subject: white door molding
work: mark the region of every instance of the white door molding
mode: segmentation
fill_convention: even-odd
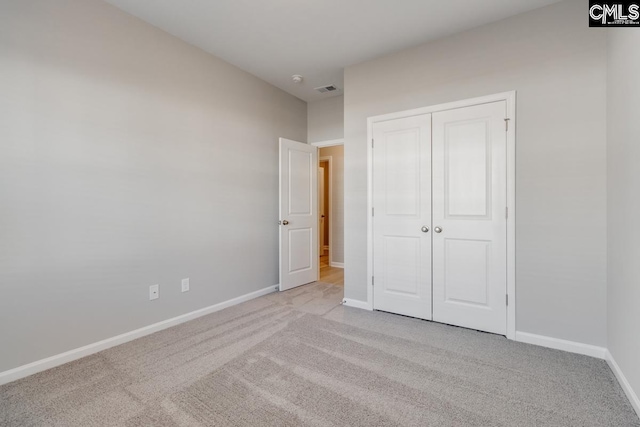
[[[509,302],[507,308],[507,339],[516,340],[516,302],[515,263],[515,220],[516,216],[515,203],[515,167],[516,91],[511,91],[491,95],[409,110],[370,117],[367,120],[367,179],[368,183],[367,222],[367,295],[366,308],[373,310],[373,223],[372,219],[373,197],[373,124],[390,120],[415,116],[500,101],[505,101],[507,114],[505,125],[507,129],[507,235],[507,293]]]
[[[344,145],[344,139],[335,139],[333,140],[328,140],[310,143],[310,145],[315,146],[319,148],[335,146]]]

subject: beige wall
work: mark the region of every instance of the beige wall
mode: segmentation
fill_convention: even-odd
[[[328,156],[332,156],[332,200],[330,220],[330,225],[333,239],[332,246],[332,262],[337,263],[344,263],[344,147],[340,145],[340,146],[326,147],[319,149],[319,157]]]
[[[337,139],[342,139],[344,135],[344,108],[343,106],[344,96],[336,96],[308,103],[308,128],[307,139],[309,143]]]
[[[357,300],[367,300],[367,159],[366,117],[517,89],[517,218],[516,222],[517,330],[600,346],[606,345],[606,35],[601,29],[589,28],[586,23],[588,1],[572,0],[563,2],[388,56],[349,67],[345,71],[345,297]]]
[[[96,0],[0,1],[0,208],[0,372],[18,366],[270,286],[278,284],[278,137],[306,140],[306,103],[105,3]],[[148,301],[148,286],[160,283],[160,300]],[[180,278],[191,278],[191,292],[180,293]]]
[[[640,224],[639,216],[640,202],[640,57],[637,53],[640,45],[640,33],[637,29],[622,28],[608,30],[608,149],[607,154],[608,172],[608,347],[610,352],[635,392],[637,399],[640,395]]]

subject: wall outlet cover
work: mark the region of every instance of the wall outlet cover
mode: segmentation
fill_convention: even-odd
[[[159,285],[157,284],[155,285],[151,285],[149,288],[149,298],[150,300],[154,300],[159,298]]]
[[[184,278],[186,279],[182,279],[181,284],[181,288],[182,292],[186,292],[190,290],[190,285],[189,278]]]

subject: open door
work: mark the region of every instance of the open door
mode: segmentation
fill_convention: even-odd
[[[283,291],[318,280],[318,265],[319,261],[318,244],[318,161],[317,148],[307,144],[280,138],[279,145],[280,159],[279,180],[280,202],[280,290]]]

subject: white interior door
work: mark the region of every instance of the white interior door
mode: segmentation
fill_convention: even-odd
[[[373,127],[374,142],[373,157],[373,180],[374,280],[374,309],[425,319],[431,319],[431,131],[431,114],[423,115],[377,123]]]
[[[280,193],[280,290],[282,291],[318,280],[318,205],[318,165],[317,148],[307,144],[280,138],[280,181],[279,185]]]
[[[440,112],[433,114],[433,295],[433,320],[446,323],[506,335],[506,255],[506,196],[506,131],[505,127],[506,103],[501,101],[492,103]]]
[[[319,245],[320,253],[322,254],[324,250],[324,246],[326,245],[325,238],[325,177],[325,168],[320,167],[318,176],[319,190],[319,237],[320,235],[319,241],[320,241]]]

